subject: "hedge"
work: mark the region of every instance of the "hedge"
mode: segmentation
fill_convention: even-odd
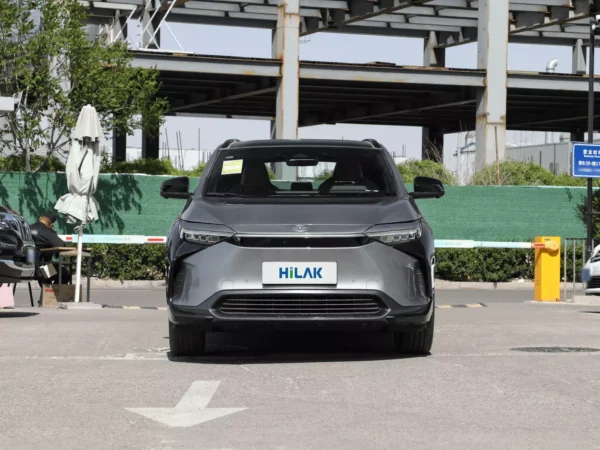
[[[508,282],[517,279],[532,280],[534,270],[534,251],[517,249],[437,249],[436,277],[441,280],[469,282]],[[116,245],[97,244],[89,246],[93,254],[92,276],[102,279],[135,280],[162,280],[165,276],[166,253],[164,245]],[[572,282],[572,248],[567,251],[567,280]],[[582,249],[579,245],[576,254],[576,268],[578,277],[582,266]],[[563,258],[561,252],[561,280]]]

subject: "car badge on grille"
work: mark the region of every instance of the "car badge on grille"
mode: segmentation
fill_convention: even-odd
[[[293,227],[292,225],[292,230],[296,232],[304,232],[308,231],[309,227],[308,225],[294,225]]]

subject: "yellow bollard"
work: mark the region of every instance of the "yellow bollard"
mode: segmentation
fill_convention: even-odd
[[[535,250],[534,283],[534,297],[535,301],[555,302],[560,301],[560,267],[561,263],[560,254],[560,237],[535,237],[535,243],[531,245]]]

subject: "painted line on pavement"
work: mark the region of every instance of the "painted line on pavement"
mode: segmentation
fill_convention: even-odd
[[[168,307],[164,307],[142,306],[120,306],[106,305],[102,305],[102,308],[113,309],[118,309],[139,310],[166,310],[167,308]]]
[[[448,305],[437,305],[436,308],[439,309],[463,308],[480,308],[487,307],[487,305],[483,303],[474,303],[472,304],[468,304]]]

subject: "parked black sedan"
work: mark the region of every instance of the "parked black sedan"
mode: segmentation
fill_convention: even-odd
[[[0,205],[0,283],[15,283],[32,280],[35,275],[35,244],[33,240],[28,222],[18,213],[5,206]]]

